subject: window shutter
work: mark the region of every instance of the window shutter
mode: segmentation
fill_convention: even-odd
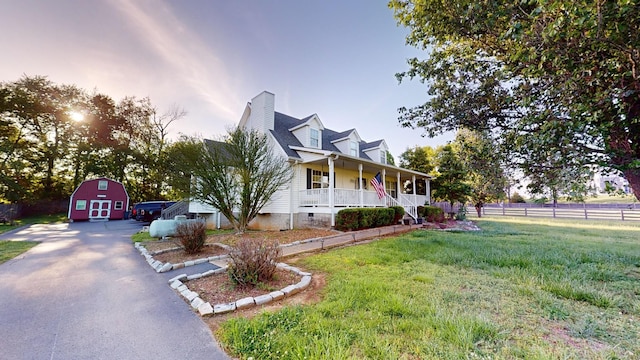
[[[312,169],[308,168],[307,168],[307,182],[306,187],[307,189],[311,189],[312,185]]]

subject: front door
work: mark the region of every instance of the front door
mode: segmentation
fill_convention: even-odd
[[[109,219],[111,207],[111,200],[91,200],[90,204],[89,215],[89,219]]]

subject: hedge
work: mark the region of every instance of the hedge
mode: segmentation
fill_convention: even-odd
[[[397,209],[393,208],[349,208],[338,211],[336,219],[336,229],[343,231],[356,230],[384,226],[391,225],[397,223]]]

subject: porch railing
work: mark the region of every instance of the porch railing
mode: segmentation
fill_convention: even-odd
[[[368,207],[383,207],[386,205],[384,199],[378,199],[376,191],[362,191],[362,203],[360,200],[360,190],[340,189],[334,189],[334,206],[345,207],[357,207],[361,206]],[[325,207],[329,206],[329,189],[325,188],[321,189],[309,189],[301,190],[299,194],[299,202],[300,206],[312,206]]]
[[[426,196],[422,195],[402,194],[396,199],[387,194],[384,199],[379,199],[375,191],[363,190],[361,194],[360,190],[342,189],[334,189],[334,206],[339,207],[375,207],[402,206],[411,217],[415,219],[418,217],[417,212],[417,208],[418,204],[424,204],[426,200]],[[299,194],[299,206],[324,207],[328,207],[330,203],[329,198],[329,188],[323,188],[321,189],[309,189],[301,190]]]
[[[189,211],[189,201],[178,201],[176,203],[161,211],[161,219],[173,219],[175,216],[187,214]]]

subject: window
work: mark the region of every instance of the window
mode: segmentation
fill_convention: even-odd
[[[123,208],[123,201],[115,201],[114,208],[114,210],[122,210]]]
[[[394,198],[397,198],[396,193],[397,186],[397,182],[387,181],[385,182],[386,192],[389,194]]]
[[[387,152],[384,150],[380,150],[380,163],[386,164],[386,156]]]
[[[108,186],[108,182],[104,180],[100,180],[98,183],[98,190],[107,190]]]
[[[350,155],[353,156],[358,156],[358,143],[354,141],[351,141],[350,144]]]
[[[86,210],[86,200],[77,200],[76,203],[75,209],[78,210]]]
[[[318,170],[312,170],[312,175],[311,188],[328,188],[329,186],[329,173],[327,172],[322,172]]]
[[[310,147],[320,148],[319,147],[319,131],[318,129],[310,128]]]
[[[362,188],[363,190],[367,190],[367,185],[368,183],[366,178],[363,178],[361,179],[362,183]],[[358,185],[358,178],[356,178],[355,181],[355,189],[358,190],[360,189]]]

